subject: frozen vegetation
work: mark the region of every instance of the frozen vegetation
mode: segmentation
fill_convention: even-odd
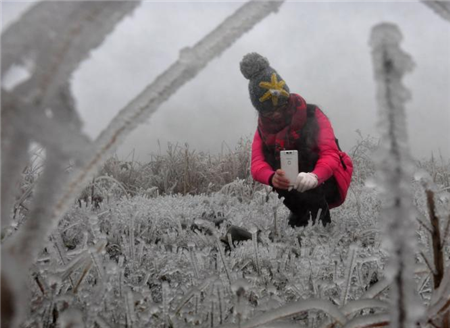
[[[415,230],[413,223],[413,200],[410,183],[412,173],[411,159],[408,146],[406,118],[404,104],[410,97],[408,90],[402,84],[403,75],[412,70],[413,64],[411,57],[400,48],[402,34],[395,24],[383,23],[373,27],[370,43],[371,43],[375,77],[377,84],[377,94],[379,113],[379,126],[381,133],[381,140],[376,163],[379,184],[381,191],[382,207],[381,216],[383,224],[383,234],[391,256],[386,271],[386,275],[391,284],[391,327],[396,328],[410,327],[422,316],[421,309],[415,299],[414,280],[414,272],[416,247]]]
[[[188,326],[215,327],[219,325],[253,327],[264,323],[266,327],[331,327],[333,322],[347,323],[348,327],[362,327],[372,322],[381,323],[389,321],[388,311],[390,307],[385,270],[390,253],[383,245],[384,235],[379,213],[383,208],[378,189],[373,188],[374,164],[370,156],[380,146],[372,138],[361,138],[357,146],[349,152],[355,160],[356,170],[349,198],[343,206],[333,211],[333,223],[327,228],[317,225],[294,229],[288,227],[286,219],[288,212],[274,193],[251,180],[248,175],[239,180],[240,168],[248,167],[249,149],[245,140],[232,151],[216,157],[206,154],[191,155],[185,147],[172,146],[166,154],[156,156],[151,162],[143,164],[111,158],[104,166],[97,177],[74,202],[40,253],[27,281],[31,292],[30,307],[24,327],[51,326],[57,324],[66,327],[81,319],[86,327],[132,326],[137,327]],[[448,273],[440,297],[436,296],[433,274],[434,270],[432,227],[424,181],[434,186],[434,210],[441,223],[443,257],[447,266],[450,255],[449,235],[450,177],[450,164],[435,159],[415,165],[416,178],[409,181],[411,195],[418,210],[410,217],[418,247],[411,274],[415,277],[414,289],[420,303],[437,313],[448,304]],[[202,181],[187,172],[178,176],[179,184],[191,177],[188,190],[172,188],[171,172],[186,165],[186,158],[193,167],[201,167],[205,174],[212,176],[218,165],[228,169],[230,183],[218,176],[213,185],[202,187]],[[32,192],[17,203],[11,234],[27,220],[29,204],[34,196]],[[23,174],[22,191],[28,191],[40,174],[39,161],[34,161]],[[169,189],[161,182],[157,188],[147,188],[146,182],[165,180]]]
[[[411,67],[411,60],[398,46],[401,34],[397,27],[387,24],[376,26],[371,37],[382,135],[380,141],[363,136],[349,153],[356,165],[353,181],[346,204],[332,211],[333,222],[328,226],[314,225],[293,229],[286,224],[287,210],[270,189],[252,181],[249,175],[249,141],[244,138],[235,148],[218,155],[199,153],[187,146],[169,145],[167,153],[155,155],[149,163],[119,160],[111,156],[115,148],[138,123],[147,118],[180,87],[196,76],[205,65],[266,16],[278,9],[282,2],[252,1],[244,5],[192,48],[182,50],[178,60],[123,109],[94,143],[82,135],[68,81],[80,63],[106,36],[122,18],[134,10],[139,2],[74,2],[60,8],[57,2],[44,2],[36,5],[2,34],[2,74],[20,71],[20,80],[8,79],[2,87],[2,327],[259,327],[412,327],[450,327],[450,164],[443,159],[415,162],[409,157],[405,123],[404,102],[408,97],[400,79]],[[32,148],[37,142],[43,149]],[[378,161],[371,160],[376,152]]]

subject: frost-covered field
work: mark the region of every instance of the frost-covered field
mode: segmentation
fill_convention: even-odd
[[[339,314],[347,315],[347,319],[386,312],[387,303],[381,302],[387,299],[384,280],[384,268],[387,257],[382,245],[383,237],[380,232],[379,203],[376,189],[371,188],[373,168],[368,155],[368,140],[363,140],[353,151],[356,167],[353,185],[346,202],[342,207],[332,210],[332,225],[325,227],[317,225],[293,229],[287,226],[286,218],[289,213],[274,193],[248,179],[225,184],[219,191],[199,195],[177,194],[161,196],[142,191],[133,196],[123,193],[127,182],[118,180],[131,176],[130,167],[116,161],[118,175],[95,187],[97,197],[109,189],[98,206],[88,198],[75,203],[54,232],[33,268],[29,284],[32,291],[31,309],[24,327],[50,327],[56,324],[63,326],[78,322],[86,326],[115,327],[180,327],[189,326],[214,327],[223,324],[239,324],[259,317],[264,312],[278,326],[320,327],[339,319]],[[412,181],[417,211],[417,235],[422,255],[417,255],[417,289],[424,304],[430,303],[432,279],[424,258],[432,264],[433,260],[426,201],[422,185],[417,181]],[[450,167],[429,162],[417,169],[417,178],[423,176],[425,168],[434,177],[439,189],[449,188]],[[449,194],[447,189],[437,193],[436,206],[444,228],[448,230],[448,218]],[[253,231],[253,239],[230,244],[230,238],[249,237]],[[449,244],[444,248],[448,264]],[[250,231],[244,236],[236,227]],[[144,177],[135,177],[134,182],[143,181]]]

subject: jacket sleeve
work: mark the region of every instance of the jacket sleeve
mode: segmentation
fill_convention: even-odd
[[[253,179],[263,184],[270,185],[270,181],[274,171],[270,165],[265,161],[263,150],[263,142],[257,130],[252,143],[251,162],[251,172]]]
[[[312,173],[316,174],[319,180],[319,184],[323,183],[333,175],[334,171],[338,168],[340,164],[339,153],[335,139],[334,131],[328,118],[324,115],[320,109],[317,109],[315,112],[317,121],[319,126],[318,142],[319,154],[319,158],[314,169]]]

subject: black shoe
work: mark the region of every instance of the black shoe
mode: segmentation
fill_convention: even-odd
[[[289,215],[287,219],[288,219],[288,223],[292,228],[299,227],[303,227],[308,225],[308,223],[310,215],[309,210],[301,215],[296,214],[292,212]]]
[[[313,222],[314,225],[318,216],[319,211],[320,211],[320,215],[318,219],[322,222],[323,226],[326,226],[331,223],[331,219],[330,212],[328,206],[328,204],[325,204],[324,207],[323,207],[319,209],[311,210],[311,214]]]

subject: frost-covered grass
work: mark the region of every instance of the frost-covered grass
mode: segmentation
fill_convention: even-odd
[[[343,320],[386,313],[388,293],[383,289],[384,269],[388,254],[383,249],[379,221],[380,202],[375,189],[363,183],[373,174],[369,156],[355,156],[356,167],[354,181],[345,204],[332,212],[332,224],[326,227],[315,225],[293,229],[287,226],[287,210],[273,192],[248,180],[236,180],[208,194],[150,194],[144,189],[136,193],[112,192],[99,203],[77,201],[60,223],[33,268],[29,284],[33,294],[28,319],[23,327],[50,327],[56,324],[64,326],[80,321],[87,327],[171,327],[197,326],[210,327],[229,324],[254,326],[255,319],[311,327],[321,327],[331,323],[331,316]],[[425,305],[429,304],[433,291],[433,283],[425,260],[432,264],[432,240],[428,231],[429,222],[426,198],[421,183],[414,181],[412,186],[417,207],[417,234],[420,252],[416,257],[418,292]],[[436,198],[436,209],[441,219],[443,232],[447,229],[449,200],[448,185],[449,165],[435,162],[421,164],[439,185]],[[236,226],[250,231],[258,229],[257,237],[229,246],[227,231]],[[375,145],[366,140],[359,150],[359,154],[368,154],[362,148]],[[448,242],[443,248],[447,265],[450,252]],[[418,178],[425,174],[418,170]]]
[[[150,196],[155,193],[160,194],[195,194],[208,193],[219,190],[225,185],[237,179],[247,179],[249,175],[251,142],[249,138],[241,138],[235,147],[231,149],[224,144],[222,151],[218,154],[211,154],[191,149],[188,144],[182,146],[168,143],[166,151],[151,155],[151,159],[148,163],[142,164],[135,161],[124,161],[114,157],[110,158],[103,166],[98,176],[110,176],[117,180],[130,195],[145,193]]]

